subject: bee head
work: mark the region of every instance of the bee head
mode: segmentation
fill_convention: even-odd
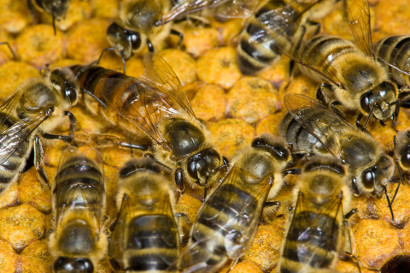
[[[382,196],[385,187],[393,174],[394,166],[392,160],[389,156],[384,155],[380,157],[380,158],[375,165],[368,168],[364,170],[361,174],[360,185],[355,186],[357,191],[361,194],[366,196],[373,195],[379,198]]]
[[[273,138],[272,136],[267,134],[264,134],[259,137],[255,138],[252,143],[252,147],[254,148],[263,150],[269,152],[275,159],[279,161],[286,162],[290,160],[291,156],[291,154],[285,143],[282,141],[277,141],[279,140]]]
[[[67,12],[69,6],[69,2],[71,1],[65,0],[55,0],[51,1],[46,1],[50,12],[53,16],[55,18],[61,18],[65,16]]]
[[[161,1],[144,0],[142,1],[134,1],[125,7],[124,11],[133,11],[125,15],[127,20],[125,20],[126,24],[132,26],[136,29],[142,30],[142,31],[146,32],[152,28],[155,24],[161,17],[162,13],[162,9],[163,9]]]
[[[73,273],[77,272],[92,273],[94,272],[94,267],[91,261],[87,258],[79,258],[63,257],[59,257],[54,263],[54,272],[59,273],[68,273],[72,272]]]
[[[70,69],[66,68],[58,68],[47,72],[45,75],[45,78],[48,79],[55,89],[60,91],[63,98],[67,102],[72,106],[76,105],[78,101],[78,97],[80,93],[80,89],[78,83],[75,79],[75,75]]]
[[[394,103],[397,99],[398,93],[398,89],[396,84],[392,82],[388,81],[384,81],[371,90],[362,95],[360,99],[361,104],[361,108],[368,114],[373,114],[377,119],[382,121],[392,117],[396,107],[395,103]]]
[[[195,180],[198,185],[205,185],[208,179],[211,175],[215,173],[215,172],[221,164],[221,159],[219,154],[215,150],[211,148],[206,148],[208,149],[203,150],[189,158],[187,168],[189,176]]]
[[[127,60],[133,55],[133,51],[138,50],[141,46],[142,41],[141,40],[140,33],[138,32],[127,29],[114,22],[108,27],[106,32],[108,41],[112,46],[116,47],[117,53],[121,54]]]

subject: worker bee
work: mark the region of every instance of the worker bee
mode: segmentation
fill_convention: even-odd
[[[178,35],[181,42],[182,38],[182,34],[175,30],[171,29],[171,25],[161,26],[155,26],[155,22],[160,19],[163,14],[170,10],[171,6],[171,0],[126,0],[121,3],[119,12],[120,22],[113,22],[107,29],[107,39],[112,47],[105,50],[114,50],[122,58],[124,74],[125,74],[125,61],[129,59],[134,53],[142,51],[145,47],[143,46],[146,44],[150,52],[154,52],[154,48],[160,45],[166,38],[170,34]]]
[[[212,8],[216,12],[216,16],[220,18],[246,18],[250,16],[261,1],[249,0],[180,0],[173,6],[171,10],[163,15],[160,20],[156,21],[156,25],[163,25],[173,21],[181,19],[192,13],[202,10]]]
[[[304,26],[316,24],[310,20],[317,20],[325,16],[339,0],[318,0],[305,2],[290,0],[285,1],[281,0],[270,0],[264,5],[251,17],[250,17],[241,34],[237,49],[237,55],[238,65],[242,73],[248,75],[253,74],[269,66],[274,62],[279,59],[283,51],[289,51],[293,44],[297,42],[300,36],[304,36],[305,39],[308,35]],[[282,33],[285,28],[286,33]]]
[[[410,35],[402,35],[400,36],[391,36],[384,38],[377,42],[374,48],[375,53],[377,57],[384,61],[385,66],[389,68],[389,71],[392,78],[397,84],[400,87],[407,86],[405,87],[410,87]]]
[[[254,139],[250,148],[244,150],[233,160],[231,168],[220,184],[212,191],[199,211],[198,216],[192,227],[186,253],[183,253],[181,260],[181,272],[215,272],[230,260],[237,261],[249,248],[253,240],[265,201],[274,198],[283,185],[282,172],[292,157],[284,141],[267,134]]]
[[[406,174],[410,174],[410,130],[405,130],[407,131],[399,132],[397,137],[397,141],[395,141],[395,146],[394,155],[397,160],[398,158],[398,162],[400,167]]]
[[[47,13],[51,15],[52,17],[52,21],[54,32],[54,34],[56,34],[56,30],[55,19],[60,20],[60,19],[65,17],[68,9],[70,0],[26,0],[28,1],[28,5],[30,9],[33,9],[33,6],[39,10]]]
[[[347,164],[347,177],[355,194],[367,197],[373,195],[380,198],[388,182],[392,176],[394,171],[394,166],[393,161],[382,149],[371,135],[354,127],[332,111],[320,103],[306,96],[298,94],[287,94],[284,98],[284,102],[286,107],[289,112],[284,118],[281,123],[280,128],[281,135],[292,145],[292,153],[297,154],[306,154],[310,155],[315,154],[331,154],[338,158],[343,162]]]
[[[134,135],[138,135],[142,131],[153,140],[153,156],[162,163],[175,171],[175,180],[181,191],[185,182],[192,186],[207,186],[208,178],[224,165],[221,157],[212,147],[210,140],[210,135],[204,123],[197,119],[177,77],[168,64],[161,57],[147,53],[144,59],[145,76],[137,78],[130,77],[115,71],[96,66],[85,68],[81,66],[75,66],[71,68],[77,74],[80,86],[99,99],[101,103],[96,103],[96,99],[85,100],[86,107],[93,113],[99,113],[112,124]]]
[[[302,174],[294,191],[296,205],[288,221],[286,236],[282,248],[278,272],[282,273],[295,272],[333,272],[338,254],[344,255],[346,251],[351,255],[350,232],[344,215],[350,207],[351,193],[344,180],[346,173],[344,166],[337,160],[328,156],[310,158],[308,163],[304,166]]]
[[[49,249],[54,258],[53,269],[54,272],[85,272],[89,273],[96,272],[97,263],[103,258],[106,253],[107,247],[107,238],[103,221],[105,213],[106,199],[105,184],[103,174],[103,165],[101,157],[95,150],[89,149],[81,151],[74,148],[70,148],[64,152],[59,164],[53,189],[53,212],[52,231],[49,238]]]
[[[112,228],[112,234],[109,249],[109,255],[112,259],[113,266],[118,270],[123,270],[127,272],[177,272],[176,267],[179,256],[179,231],[174,216],[173,208],[175,203],[173,191],[171,191],[168,178],[161,173],[161,167],[152,159],[130,160],[119,172],[119,189],[116,201],[119,212],[118,217]]]
[[[398,87],[389,77],[388,71],[377,59],[374,55],[371,47],[370,14],[366,0],[345,0],[346,20],[351,28],[356,44],[339,37],[328,35],[315,36],[311,39],[302,40],[303,36],[299,37],[300,41],[294,43],[293,47],[289,51],[286,47],[280,49],[298,63],[301,71],[315,80],[326,83],[330,88],[319,88],[317,97],[333,108],[343,112],[347,110],[358,113],[357,126],[362,127],[361,118],[367,115],[366,126],[369,118],[373,116],[383,124],[389,118],[395,118],[395,113],[398,95]],[[285,36],[287,32],[286,26],[281,31]]]
[[[57,138],[68,142],[72,141],[72,136],[66,136],[49,134],[55,127],[61,123],[65,115],[70,116],[72,135],[74,128],[75,118],[68,110],[77,103],[79,92],[73,73],[66,68],[47,71],[43,77],[30,79],[19,86],[15,94],[6,101],[0,107],[0,188],[0,192],[6,189],[8,185],[17,180],[19,173],[22,172],[31,153],[33,150],[34,156],[34,164],[43,181],[48,185],[48,180],[41,165],[43,154],[43,147],[41,138],[53,139]]]

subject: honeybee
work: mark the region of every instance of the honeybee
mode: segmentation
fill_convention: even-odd
[[[288,220],[286,236],[282,248],[278,272],[280,273],[291,272],[334,272],[335,263],[339,253],[344,255],[347,250],[351,255],[350,242],[350,235],[344,215],[350,207],[351,193],[344,180],[346,174],[344,166],[337,160],[328,156],[314,157],[304,166],[302,175],[294,191],[295,202],[296,204],[292,214]]]
[[[384,38],[377,42],[374,48],[375,53],[378,57],[384,61],[385,66],[389,68],[390,75],[397,84],[398,86],[403,87],[403,86],[410,87],[410,35],[402,35],[400,36],[391,36]]]
[[[97,263],[103,258],[106,253],[107,247],[107,237],[104,228],[103,218],[105,214],[106,198],[102,160],[99,154],[94,150],[89,149],[84,151],[81,151],[71,148],[64,152],[59,164],[58,170],[55,179],[53,194],[53,210],[52,233],[50,234],[48,246],[51,253],[54,257],[53,272],[96,272]]]
[[[70,0],[27,0],[29,8],[33,10],[33,6],[39,10],[47,13],[51,15],[52,17],[52,21],[54,32],[55,35],[56,33],[56,27],[55,22],[56,18],[58,20],[65,17],[68,9]]]
[[[245,18],[250,16],[261,1],[255,0],[181,0],[176,3],[169,12],[165,13],[156,23],[156,25],[163,25],[168,23],[172,21],[181,19],[192,13],[205,9],[214,8],[216,9],[217,16],[221,18]]]
[[[407,131],[399,132],[397,137],[397,141],[395,141],[395,146],[394,155],[396,159],[398,159],[399,166],[406,174],[410,174],[410,130],[405,130]]]
[[[292,157],[284,141],[267,134],[254,139],[250,148],[244,150],[233,160],[232,167],[219,185],[209,195],[199,211],[198,216],[192,227],[186,253],[183,253],[181,260],[181,272],[215,272],[230,260],[237,261],[249,248],[253,240],[265,201],[274,198],[283,185],[282,172]]]
[[[212,147],[210,140],[210,135],[204,123],[197,119],[177,77],[168,64],[160,56],[148,54],[144,57],[145,76],[137,78],[130,77],[115,71],[96,66],[86,69],[81,66],[75,66],[71,68],[77,74],[80,86],[85,89],[99,99],[100,103],[89,97],[85,97],[85,105],[93,113],[99,113],[109,122],[134,135],[144,132],[153,140],[153,154],[155,158],[175,172],[175,181],[180,190],[183,190],[183,185],[186,181],[190,186],[206,186],[210,177],[224,165],[223,159]]]
[[[19,86],[15,94],[6,101],[0,107],[0,192],[6,189],[8,185],[16,181],[20,172],[22,172],[30,155],[32,150],[34,153],[34,164],[44,183],[48,184],[48,180],[41,165],[43,154],[42,138],[55,139],[57,138],[68,142],[72,142],[72,135],[75,123],[75,118],[68,110],[78,102],[79,89],[74,78],[74,74],[67,68],[48,70],[43,77],[33,78],[25,82]],[[55,127],[61,123],[65,115],[70,116],[71,128],[71,136],[56,135],[50,134]]]
[[[177,31],[171,28],[171,25],[161,26],[155,26],[155,22],[159,20],[163,14],[170,10],[171,6],[171,0],[126,0],[121,3],[119,15],[120,19],[120,22],[113,22],[107,29],[107,39],[112,47],[105,50],[114,50],[122,59],[125,73],[125,60],[128,60],[134,53],[142,51],[145,47],[143,46],[146,44],[150,52],[154,52],[154,47],[158,46],[170,34],[178,35],[181,42],[183,35]]]
[[[173,208],[175,203],[174,196],[169,185],[169,179],[161,173],[161,167],[152,159],[130,160],[121,170],[119,174],[119,189],[116,201],[119,212],[117,220],[114,224],[109,249],[109,256],[113,259],[112,263],[117,270],[123,270],[127,272],[176,272],[176,266],[179,255],[179,231],[174,216]]]
[[[393,175],[394,170],[394,166],[392,158],[386,154],[371,135],[354,127],[332,111],[320,103],[306,96],[298,94],[287,94],[284,98],[284,102],[289,113],[285,116],[280,125],[280,133],[292,147],[292,153],[297,154],[317,154],[321,155],[326,154],[332,154],[343,162],[347,164],[347,177],[351,184],[352,189],[355,194],[367,197],[373,195],[380,198],[388,182]]]
[[[319,88],[317,97],[336,110],[347,110],[358,113],[357,126],[362,127],[361,120],[363,116],[367,117],[365,126],[372,115],[383,124],[389,118],[395,118],[395,113],[398,95],[398,87],[389,77],[388,71],[375,57],[371,48],[370,13],[366,0],[345,0],[346,20],[351,28],[356,44],[339,37],[328,35],[315,36],[311,39],[302,40],[303,36],[299,36],[300,40],[289,50],[285,48],[279,48],[283,52],[297,62],[301,71],[305,74],[318,81],[327,83],[331,88]],[[282,32],[285,36],[288,29],[282,27]]]
[[[237,49],[237,54],[238,66],[243,74],[251,75],[269,66],[279,58],[284,50],[289,51],[293,44],[298,41],[299,36],[308,36],[305,30],[305,26],[309,22],[312,26],[314,23],[310,20],[317,20],[325,16],[339,0],[319,0],[303,2],[294,0],[270,0],[264,5],[251,17],[250,17],[241,34]],[[286,35],[282,32],[286,28]]]

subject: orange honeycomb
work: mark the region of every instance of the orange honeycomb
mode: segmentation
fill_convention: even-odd
[[[175,71],[183,84],[196,115],[207,123],[217,149],[230,160],[242,148],[249,146],[254,136],[267,132],[277,134],[277,125],[286,112],[283,102],[284,91],[282,87],[289,79],[288,70],[289,60],[284,58],[276,65],[268,68],[253,77],[242,76],[238,68],[236,58],[237,35],[244,23],[239,18],[222,23],[211,20],[209,25],[199,26],[186,22],[176,27],[185,35],[180,49],[172,37],[168,44],[173,47],[158,52]],[[117,16],[118,0],[72,0],[67,17],[57,23],[57,35],[54,37],[50,15],[37,13],[33,19],[25,1],[0,0],[0,41],[8,41],[18,56],[16,61],[5,46],[0,46],[0,102],[14,93],[19,84],[30,78],[39,76],[42,68],[88,63],[97,59],[103,49],[109,46],[105,36],[106,28]],[[51,191],[39,181],[35,168],[20,175],[19,180],[0,195],[0,272],[11,273],[49,273],[52,257],[47,248],[47,238],[51,220]],[[362,273],[379,271],[388,260],[398,255],[410,255],[410,231],[409,218],[410,188],[407,182],[400,189],[393,206],[396,220],[393,224],[385,199],[353,197],[352,206],[359,209],[350,221],[354,243],[354,254],[360,264]],[[227,265],[221,272],[241,273],[246,272],[276,272],[286,225],[289,214],[287,208],[292,205],[292,190],[296,178],[291,177],[276,199],[283,204],[270,224],[261,222],[251,248],[235,266]],[[387,35],[409,34],[410,6],[409,0],[370,0],[375,41]],[[117,171],[131,156],[130,151],[115,146],[101,149],[107,183],[108,219],[114,219],[116,212],[114,204]],[[117,132],[99,117],[92,116],[79,105],[72,109],[78,121],[76,134],[80,135]],[[52,184],[62,151],[66,145],[59,141],[47,141],[45,146],[44,168]],[[201,191],[193,191],[180,196],[175,210],[185,213],[190,221],[194,221],[201,204]],[[343,16],[338,8],[321,21],[325,32],[345,36],[351,35],[342,25]],[[384,127],[372,121],[368,128],[388,152],[393,148],[393,136],[396,132],[388,126]],[[313,96],[316,84],[304,76],[297,75],[289,84],[286,92],[296,92]],[[126,64],[127,75],[138,76],[143,74],[143,66],[140,56],[134,56]],[[122,60],[112,52],[103,56],[101,66],[122,71]],[[358,272],[354,262],[339,260],[336,269],[341,272]],[[397,130],[409,129],[409,111],[401,110]],[[98,266],[98,272],[114,272],[107,258]],[[68,121],[57,129],[57,133],[68,134]],[[396,184],[391,184],[388,189],[389,196],[393,195]],[[182,229],[186,235],[189,230],[189,223],[183,223]],[[133,156],[140,155],[137,150]],[[42,24],[34,24],[37,20]]]

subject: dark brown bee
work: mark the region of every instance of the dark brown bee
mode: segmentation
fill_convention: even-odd
[[[318,154],[331,154],[347,164],[347,177],[351,184],[354,193],[358,195],[368,196],[373,195],[380,198],[387,184],[393,175],[394,169],[394,165],[392,160],[382,149],[373,137],[369,134],[354,127],[332,111],[317,101],[303,95],[297,94],[287,94],[284,98],[284,102],[286,107],[289,112],[283,120],[280,126],[280,131],[282,135],[292,146],[292,153],[307,154],[307,155]]]
[[[277,60],[278,60],[284,50],[288,51],[292,46],[292,44],[298,42],[299,36],[303,35],[306,40],[305,25],[312,24],[311,20],[317,20],[326,15],[339,0],[320,0],[303,2],[292,0],[270,0],[264,5],[251,17],[250,17],[241,34],[237,49],[237,58],[239,67],[242,73],[248,75],[253,74],[269,66]],[[286,35],[282,32],[286,28]]]
[[[286,236],[282,249],[278,272],[283,273],[312,272],[335,272],[335,263],[339,255],[344,253],[346,250],[351,251],[345,247],[350,245],[350,236],[346,236],[349,232],[347,222],[344,216],[347,211],[350,207],[351,193],[344,180],[346,174],[344,166],[334,158],[323,156],[321,157],[312,157],[303,169],[303,175],[299,178],[297,186],[294,190],[295,200],[295,207],[288,221]]]
[[[57,273],[70,272],[78,272],[91,273],[96,272],[97,263],[105,256],[107,249],[107,238],[103,221],[105,213],[106,199],[105,184],[103,174],[103,164],[100,155],[94,150],[79,151],[73,148],[69,148],[63,155],[60,161],[54,185],[53,194],[53,214],[52,231],[49,238],[49,245],[50,253],[54,256],[53,271]]]
[[[114,267],[127,272],[176,272],[176,265],[179,258],[179,233],[173,210],[175,203],[173,192],[170,187],[169,178],[161,174],[161,167],[154,161],[150,159],[129,161],[121,170],[119,176],[119,191],[117,197],[117,206],[119,210],[118,218],[114,224],[109,249],[109,255],[113,260]]]
[[[83,69],[78,78],[81,88],[88,90],[93,96],[99,99],[100,103],[90,97],[85,97],[85,104],[90,111],[103,116],[109,122],[132,134],[137,135],[143,132],[152,139],[154,157],[159,161],[174,171],[176,183],[182,190],[183,182],[187,182],[191,186],[206,186],[210,176],[216,172],[223,163],[221,156],[213,149],[210,140],[210,135],[204,123],[197,119],[177,77],[173,71],[163,59],[156,55],[148,54],[144,59],[146,76],[137,78],[130,77],[115,71],[96,66],[86,69],[80,66],[71,67],[76,73]]]
[[[33,6],[39,10],[47,13],[51,15],[52,17],[53,27],[55,35],[56,33],[56,27],[55,22],[56,18],[58,20],[65,17],[69,6],[70,0],[27,0],[28,2],[29,7],[32,9]]]
[[[66,115],[70,116],[71,126],[71,135],[74,129],[75,118],[68,110],[78,102],[79,89],[74,78],[74,74],[67,68],[59,68],[46,72],[43,77],[33,78],[20,85],[15,94],[0,106],[0,193],[4,190],[12,183],[17,180],[19,174],[25,167],[31,151],[34,153],[34,164],[44,182],[49,183],[41,165],[42,163],[43,151],[42,138],[46,138],[53,139],[58,138],[70,142],[73,138],[69,136],[62,136],[50,134],[56,126],[62,123]]]
[[[266,200],[274,198],[283,185],[282,172],[291,158],[290,152],[287,148],[285,142],[270,135],[263,135],[253,140],[252,147],[244,150],[233,160],[232,167],[219,185],[209,195],[199,211],[198,216],[192,227],[186,253],[182,254],[181,267],[182,272],[216,272],[230,260],[237,261],[249,248],[256,232],[263,206]]]

